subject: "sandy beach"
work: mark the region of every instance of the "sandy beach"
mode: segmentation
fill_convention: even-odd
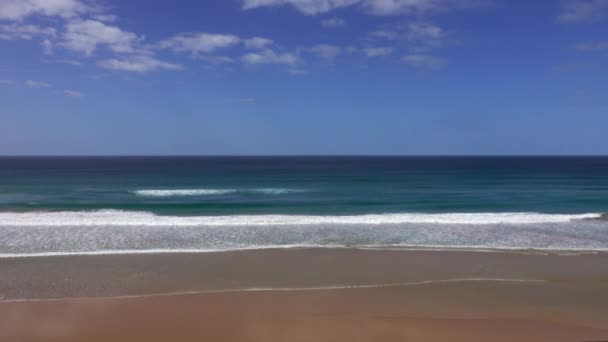
[[[48,258],[8,258],[0,260],[1,290],[5,297],[0,306],[0,333],[6,341],[202,341],[401,341],[405,340],[444,341],[587,341],[608,339],[608,255],[510,252],[432,251],[330,249],[298,249],[215,253],[54,257]]]

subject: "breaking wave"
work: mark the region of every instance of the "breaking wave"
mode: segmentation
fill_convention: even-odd
[[[258,194],[277,195],[300,192],[304,192],[302,190],[278,188],[259,188],[257,189],[145,189],[132,191],[136,195],[146,197],[175,197],[198,196],[203,196],[222,195],[238,193],[251,193]]]
[[[184,226],[190,227],[203,226],[266,226],[321,225],[389,225],[393,224],[484,225],[495,225],[499,224],[512,225],[551,223],[563,223],[577,220],[598,219],[603,218],[601,213],[574,214],[514,213],[416,213],[374,214],[343,216],[330,215],[326,216],[298,215],[243,215],[221,216],[164,216],[142,211],[104,210],[91,211],[35,212],[8,212],[0,213],[0,226],[129,226],[179,227]]]

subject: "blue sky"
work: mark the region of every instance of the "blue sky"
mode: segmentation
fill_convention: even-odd
[[[0,0],[0,155],[238,154],[608,154],[608,0],[520,1],[494,0],[241,0],[169,1],[139,0]]]

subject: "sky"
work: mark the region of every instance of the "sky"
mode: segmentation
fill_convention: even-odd
[[[0,155],[398,155],[608,154],[608,0],[170,0],[0,0]]]

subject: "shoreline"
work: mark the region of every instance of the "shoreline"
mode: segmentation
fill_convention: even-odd
[[[349,246],[333,245],[295,245],[290,246],[249,247],[226,249],[149,249],[139,250],[135,249],[123,250],[107,250],[64,252],[17,253],[0,253],[0,259],[17,259],[67,257],[119,256],[124,255],[166,255],[209,254],[266,251],[320,250],[355,250],[386,251],[459,252],[490,253],[539,255],[574,256],[597,254],[608,254],[608,248],[603,249],[531,248],[503,247],[471,247],[449,246],[432,246],[392,245],[353,245]]]

